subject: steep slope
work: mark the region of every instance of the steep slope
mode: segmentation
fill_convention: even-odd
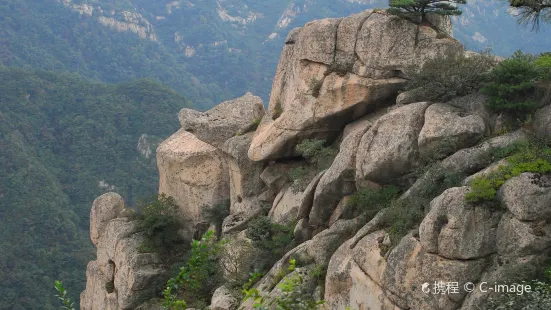
[[[137,200],[155,194],[158,175],[154,159],[156,144],[178,128],[178,121],[173,111],[188,106],[187,101],[168,87],[146,80],[110,85],[93,82],[73,76],[37,71],[30,71],[2,68],[0,72],[0,164],[2,171],[0,175],[0,266],[0,309],[57,309],[57,301],[52,295],[52,284],[55,279],[63,279],[67,286],[74,287],[73,299],[78,301],[76,293],[84,287],[84,269],[93,252],[88,236],[89,206],[95,197],[109,190],[117,190],[130,205],[135,205]]]

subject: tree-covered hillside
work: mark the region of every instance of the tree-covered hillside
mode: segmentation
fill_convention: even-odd
[[[158,180],[155,158],[155,142],[167,137],[179,127],[175,111],[188,105],[185,99],[169,88],[149,80],[110,85],[87,81],[79,77],[45,72],[2,68],[0,74],[0,225],[0,309],[57,309],[52,287],[54,279],[63,279],[71,289],[72,299],[78,300],[77,294],[84,289],[86,264],[92,257],[93,248],[88,237],[90,205],[97,196],[109,190],[115,190],[123,196],[128,204],[134,204],[138,198],[148,197],[156,192]],[[141,152],[137,148],[138,142],[144,133],[148,139],[142,139]],[[148,146],[152,153],[148,154]]]
[[[187,71],[184,55],[170,50],[162,44],[123,32],[117,32],[100,24],[96,18],[69,10],[56,0],[2,0],[0,4],[0,63],[7,66],[72,72],[87,77],[107,82],[127,81],[138,78],[154,78],[178,90],[199,105],[211,106],[230,95],[214,83],[206,81],[200,81]]]

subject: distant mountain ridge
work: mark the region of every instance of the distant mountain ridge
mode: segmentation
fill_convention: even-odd
[[[115,82],[140,77],[153,77],[183,93],[201,108],[206,108],[224,100],[240,96],[249,91],[260,95],[266,102],[283,41],[290,30],[315,19],[345,16],[375,7],[385,8],[388,2],[384,0],[268,0],[264,1],[242,0],[169,0],[158,1],[138,0],[20,0],[6,0],[6,4],[0,4],[0,12],[5,18],[0,23],[0,62],[5,65],[25,66],[79,72],[83,75],[109,82]],[[471,50],[490,48],[498,55],[506,56],[519,49],[535,53],[551,50],[551,42],[547,39],[549,28],[533,34],[527,28],[517,25],[515,17],[508,13],[507,2],[498,0],[470,0],[468,5],[461,6],[465,14],[454,19],[455,36]]]

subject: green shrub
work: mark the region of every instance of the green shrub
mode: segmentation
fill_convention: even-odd
[[[393,200],[397,198],[399,193],[399,188],[392,186],[386,186],[380,189],[372,189],[368,188],[360,190],[350,197],[347,202],[347,206],[352,211],[358,211],[366,214],[367,218],[370,219],[378,212],[383,209],[389,207]]]
[[[173,198],[164,195],[155,196],[149,201],[141,201],[137,209],[137,227],[144,235],[145,239],[141,245],[140,250],[146,252],[152,251],[159,252],[167,252],[173,249],[173,246],[181,242],[178,232],[180,225],[177,218],[178,207]]]
[[[385,255],[398,244],[403,237],[407,235],[410,231],[419,226],[429,209],[430,203],[433,199],[442,194],[446,189],[460,185],[465,176],[459,173],[451,172],[442,168],[438,162],[430,166],[426,169],[424,174],[430,176],[430,179],[422,183],[416,190],[416,194],[410,195],[406,198],[401,198],[392,200],[384,215],[383,219],[385,224],[385,229],[390,236],[391,245],[386,246],[381,246],[382,255]]]
[[[64,287],[62,282],[56,280],[55,283],[54,287],[58,293],[56,296],[61,302],[62,306],[61,308],[65,310],[75,310],[74,306],[74,302],[72,302],[70,298],[67,295],[67,291]]]
[[[295,275],[286,278],[283,283],[279,284],[278,286],[281,291],[280,295],[273,298],[269,298],[261,295],[257,289],[254,288],[242,290],[245,296],[244,300],[253,299],[254,301],[253,308],[265,310],[269,309],[286,310],[313,310],[320,309],[324,302],[325,301],[315,301],[310,292],[305,291],[303,286],[304,280],[300,274],[296,273]],[[288,274],[296,270],[296,262],[291,258],[287,272]]]
[[[317,139],[306,139],[296,146],[295,151],[308,161],[306,166],[294,168],[289,171],[289,178],[292,182],[293,191],[297,192],[304,191],[312,179],[323,170],[329,167],[337,153],[337,151],[329,147],[325,146],[326,141]]]
[[[526,172],[538,173],[543,174],[551,172],[551,150],[547,148],[532,144],[517,152],[507,159],[507,165],[503,165],[499,167],[498,171],[492,173],[486,176],[481,176],[474,179],[471,185],[471,190],[466,197],[467,201],[476,203],[481,202],[495,202],[496,196],[499,189],[507,180]]]
[[[503,112],[515,115],[524,115],[533,111],[536,107],[536,103],[533,98],[535,89],[534,83],[540,74],[536,65],[535,66],[535,56],[516,51],[511,58],[506,59],[490,71],[489,78],[489,83],[481,90],[489,96],[489,107],[496,112]]]
[[[542,80],[551,80],[551,55],[547,54],[544,54],[539,57],[534,63],[540,73],[539,78]]]
[[[274,223],[272,223],[269,217],[264,216],[256,219],[250,223],[246,232],[246,236],[251,240],[255,248],[268,252],[274,257],[281,257],[286,252],[292,248],[294,236],[293,225],[286,226]]]
[[[180,270],[177,276],[168,280],[166,288],[163,292],[163,304],[165,308],[173,310],[182,310],[187,309],[188,305],[187,301],[192,305],[198,308],[198,306],[210,303],[210,298],[214,290],[220,283],[221,278],[218,261],[219,257],[219,253],[223,243],[222,241],[217,241],[213,231],[208,231],[202,236],[201,240],[192,240],[191,253],[185,264]]]
[[[307,166],[305,167],[297,167],[290,170],[288,174],[289,178],[292,183],[292,188],[295,193],[301,192],[305,190],[308,186],[313,178],[320,172],[315,166]]]
[[[515,279],[506,281],[502,284],[513,284],[520,283],[524,285],[529,285],[531,290],[522,294],[513,293],[509,294],[505,293],[500,295],[494,294],[489,297],[487,303],[483,309],[486,310],[517,310],[540,309],[551,309],[551,268],[548,267],[543,274],[530,281],[519,281]],[[521,271],[520,278],[526,278],[526,274]]]
[[[312,164],[317,165],[321,165],[329,158],[331,158],[337,154],[336,150],[325,146],[326,142],[325,140],[313,139],[306,139],[296,146],[296,150],[298,153]]]
[[[230,201],[229,200],[216,204],[213,206],[202,206],[202,212],[203,216],[209,223],[214,225],[217,227],[217,231],[221,231],[222,224],[224,219],[230,214]]]
[[[455,97],[462,96],[475,92],[482,88],[487,80],[487,72],[496,65],[496,61],[493,55],[485,52],[468,57],[462,54],[456,55],[450,54],[427,60],[421,67],[417,66],[413,66],[409,68],[409,81],[405,90],[415,90],[415,94],[424,100],[445,102]]]
[[[487,303],[483,309],[488,310],[517,310],[540,309],[551,309],[551,284],[544,282],[534,280],[534,281],[521,283],[524,285],[530,285],[531,291],[523,294],[509,293],[505,293],[501,294],[497,297],[490,297]]]
[[[418,226],[419,226],[425,216],[425,211],[426,205],[420,200],[413,199],[409,200],[395,200],[386,211],[384,218],[385,223],[387,226],[386,230],[390,237],[391,244],[387,250],[394,248],[400,241],[404,237],[413,229]],[[382,254],[386,254],[384,251]]]

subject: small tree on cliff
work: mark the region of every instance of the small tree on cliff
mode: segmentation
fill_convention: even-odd
[[[426,14],[431,13],[442,15],[461,15],[462,11],[458,9],[456,4],[466,4],[466,0],[450,0],[446,1],[438,0],[389,0],[389,4],[390,8],[387,10],[389,13],[406,17],[413,19],[419,18],[422,22],[425,18]]]

